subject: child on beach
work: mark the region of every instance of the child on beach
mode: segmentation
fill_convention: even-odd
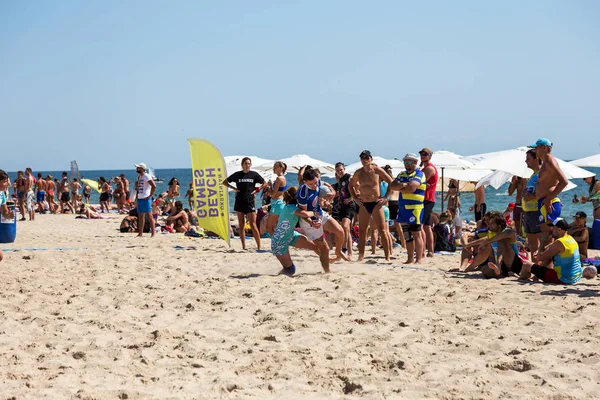
[[[298,208],[297,201],[297,187],[290,187],[284,192],[283,199],[286,204],[280,214],[277,225],[275,229],[271,245],[273,253],[281,263],[283,267],[282,273],[291,277],[295,272],[296,268],[291,258],[289,251],[289,246],[293,246],[297,248],[312,250],[322,258],[329,257],[329,254],[320,254],[319,249],[315,243],[299,233],[295,229],[296,225],[301,217],[312,224],[317,228],[318,221],[314,221],[310,219],[315,214],[311,211],[305,211]],[[325,272],[330,272],[328,267],[322,261],[322,265]]]

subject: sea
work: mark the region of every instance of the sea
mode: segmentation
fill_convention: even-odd
[[[588,185],[581,179],[573,179],[577,187],[560,195],[563,205],[562,216],[570,221],[576,212],[583,211],[588,214],[588,223],[591,223],[592,208],[591,203],[582,204],[572,202],[574,195],[580,198],[582,194],[588,195]],[[158,179],[156,193],[166,192],[168,188],[168,182],[174,177],[179,180],[181,195],[180,199],[187,208],[187,202],[184,196],[192,181],[192,169],[155,169],[155,174]],[[497,190],[491,187],[486,187],[486,202],[488,210],[495,210],[504,211],[509,203],[514,200],[514,196],[507,196],[508,183]],[[103,176],[107,180],[124,174],[130,182],[135,182],[138,176],[134,169],[129,170],[80,170],[80,177],[95,180]],[[461,192],[461,198],[462,210],[461,217],[466,220],[474,219],[473,213],[468,211],[469,206],[474,203],[474,194],[469,192]],[[50,175],[59,180],[63,171],[35,171],[34,176],[41,172],[43,176]],[[297,173],[286,174],[287,181],[291,184],[297,184]],[[99,203],[99,194],[92,189],[91,204]],[[441,212],[441,192],[437,193],[436,212]],[[233,212],[234,194],[229,192],[229,204],[230,212]],[[17,172],[8,172],[12,182],[16,180]],[[600,175],[600,168],[585,168],[590,171]],[[336,179],[323,178],[323,180],[333,184]],[[261,204],[259,196],[257,196],[257,204]]]

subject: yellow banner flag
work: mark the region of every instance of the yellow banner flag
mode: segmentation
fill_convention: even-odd
[[[206,230],[213,232],[225,240],[230,246],[229,200],[227,188],[222,183],[227,177],[224,159],[218,148],[211,143],[203,139],[188,139],[192,163],[192,179],[194,194],[194,209],[197,213],[199,226]]]

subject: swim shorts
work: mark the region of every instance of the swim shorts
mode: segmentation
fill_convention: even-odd
[[[435,204],[435,202],[429,201],[424,201],[424,202],[423,223],[421,224],[428,226],[432,225],[431,224],[431,215],[433,211]]]
[[[539,218],[539,211],[528,211],[523,213],[523,227],[526,234],[537,234],[541,233],[540,223]]]
[[[137,210],[138,214],[141,213],[150,213],[152,209],[152,198],[147,198],[149,199],[138,199],[137,202]]]

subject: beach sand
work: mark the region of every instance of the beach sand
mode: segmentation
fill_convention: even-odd
[[[151,398],[303,398],[498,399],[574,399],[597,398],[600,387],[600,331],[599,322],[600,280],[586,280],[572,287],[520,283],[513,279],[493,280],[441,272],[458,265],[458,256],[439,256],[416,268],[400,268],[403,254],[392,264],[385,264],[382,257],[368,257],[365,263],[333,264],[331,274],[323,274],[315,254],[292,250],[299,273],[293,278],[277,275],[281,267],[271,254],[242,251],[239,239],[228,249],[221,240],[186,238],[179,234],[138,237],[117,232],[119,220],[77,220],[72,216],[40,215],[35,222],[19,222],[17,241],[0,247],[22,249],[7,253],[0,265],[0,381],[2,398],[76,398],[80,399]],[[263,248],[270,249],[269,240],[263,240]],[[34,247],[49,250],[21,250]]]

